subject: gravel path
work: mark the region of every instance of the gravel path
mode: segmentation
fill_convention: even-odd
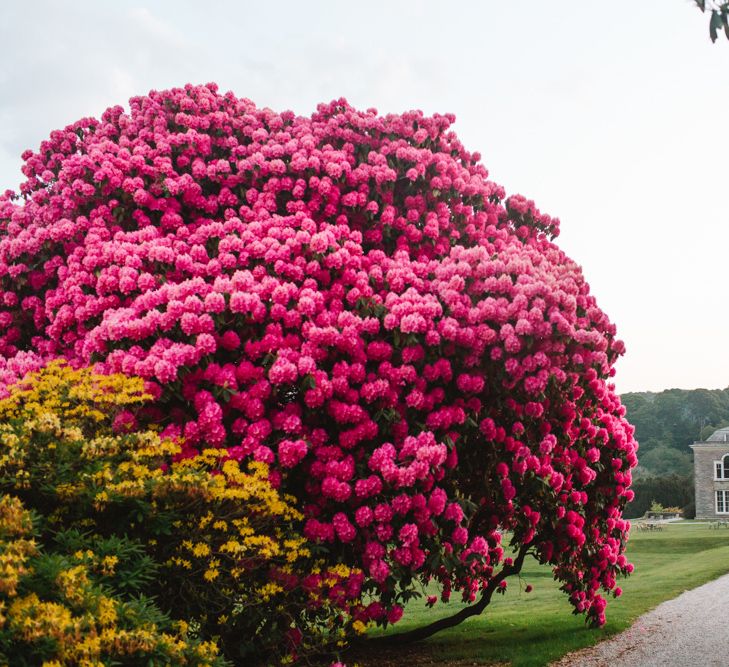
[[[729,574],[718,579],[684,593],[675,599],[665,602],[642,616],[626,631],[593,647],[569,654],[551,667],[727,667],[729,663]]]

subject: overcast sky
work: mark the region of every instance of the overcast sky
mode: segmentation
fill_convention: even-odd
[[[36,148],[50,131],[150,90],[211,81],[263,106],[310,115],[317,103],[344,96],[357,107],[399,112],[413,108],[457,114],[456,130],[467,148],[480,151],[492,178],[512,193],[522,193],[563,222],[559,243],[582,267],[601,306],[616,323],[629,351],[616,367],[618,391],[673,388],[721,388],[729,386],[729,130],[729,41],[710,43],[707,20],[689,0],[527,0],[343,2],[337,1],[214,2],[66,2],[5,0],[0,28],[0,190],[17,187],[21,179],[19,156],[25,148]]]

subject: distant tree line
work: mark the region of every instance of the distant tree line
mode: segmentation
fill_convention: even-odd
[[[636,498],[626,507],[625,516],[632,519],[643,516],[651,507],[652,503],[656,502],[665,507],[677,507],[682,509],[686,518],[693,518],[695,514],[694,487],[693,475],[681,475],[674,474],[663,477],[659,476],[639,478],[635,481],[632,487]]]
[[[694,390],[671,389],[660,392],[635,392],[623,394],[621,398],[627,410],[628,419],[636,428],[636,437],[640,445],[638,453],[639,464],[634,474],[635,481],[633,487],[635,498],[628,508],[627,515],[631,518],[642,516],[654,500],[662,505],[686,508],[688,514],[693,512],[694,487],[693,478],[693,457],[689,445],[696,441],[705,439],[718,428],[729,425],[729,388],[721,390],[698,389]]]

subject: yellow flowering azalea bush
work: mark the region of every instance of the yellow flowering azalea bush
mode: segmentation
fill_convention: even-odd
[[[214,643],[187,637],[182,627],[174,623],[147,598],[142,596],[123,598],[114,584],[115,569],[119,563],[119,556],[99,556],[87,548],[70,555],[57,545],[46,550],[38,540],[32,515],[18,498],[7,494],[0,497],[0,664],[22,667],[26,665],[97,667],[110,664],[123,665],[149,664],[221,667],[226,664]],[[136,557],[120,566],[120,575],[142,583],[150,578],[154,565],[129,543],[121,551]],[[97,540],[102,550],[119,546],[104,540]],[[75,537],[85,542],[84,536],[79,533]]]
[[[361,595],[362,573],[342,565],[324,566],[299,529],[303,517],[291,501],[271,484],[266,465],[256,461],[243,466],[225,450],[210,448],[191,458],[180,457],[180,443],[160,438],[156,430],[137,430],[130,415],[147,401],[142,380],[116,375],[101,375],[56,361],[12,387],[0,404],[0,657],[12,664],[82,665],[143,664],[142,658],[159,665],[286,664],[303,655],[320,655],[344,645],[347,634],[363,632]]]

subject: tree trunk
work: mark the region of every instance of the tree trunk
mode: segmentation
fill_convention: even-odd
[[[491,580],[483,591],[480,599],[472,605],[464,608],[451,616],[437,620],[427,625],[404,632],[376,637],[364,640],[363,644],[367,645],[390,646],[399,644],[410,643],[423,640],[445,629],[456,626],[472,616],[481,614],[490,602],[494,591],[502,581],[509,576],[520,572],[528,549],[527,545],[523,545],[513,564],[509,566],[504,566],[500,573]]]

